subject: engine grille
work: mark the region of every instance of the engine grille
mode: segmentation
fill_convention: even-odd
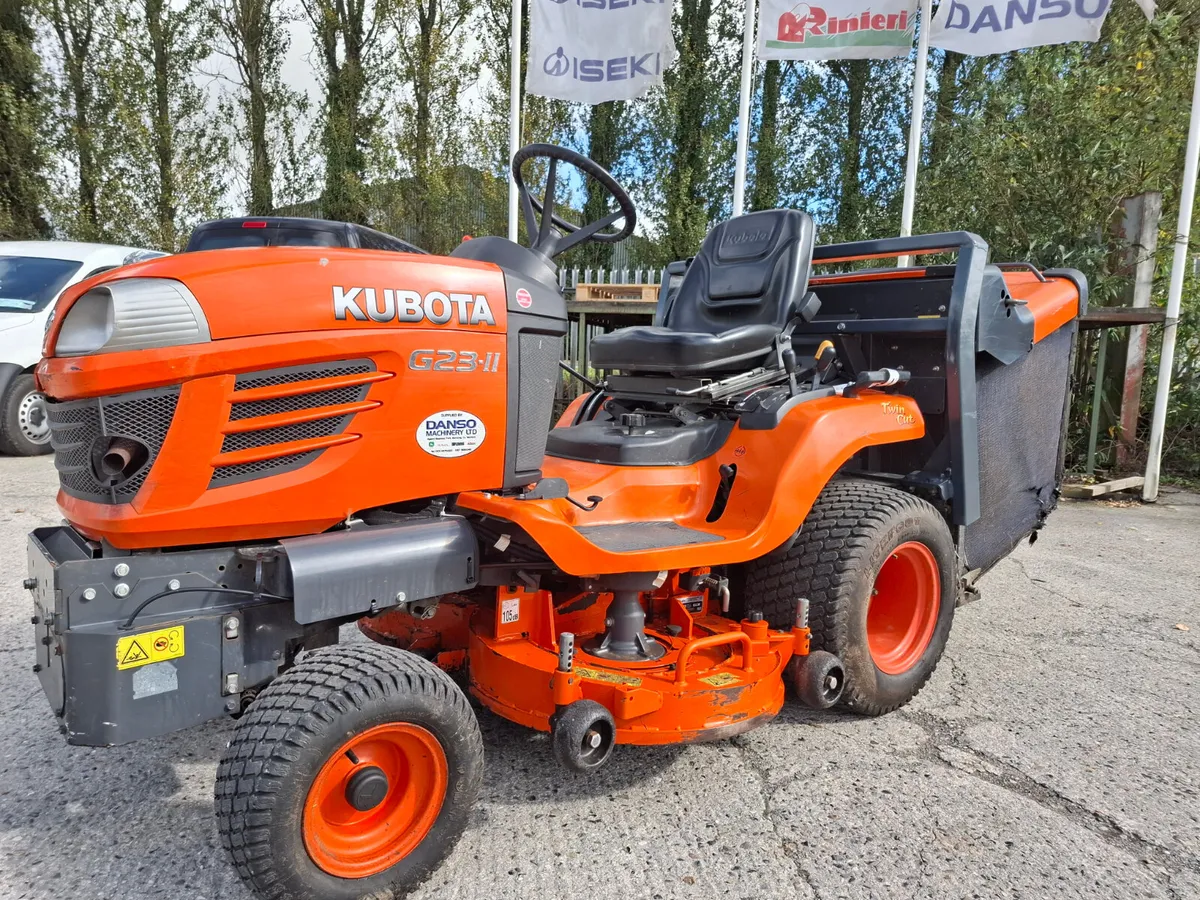
[[[61,488],[68,494],[78,498],[112,504],[128,503],[142,486],[154,463],[174,417],[179,395],[179,385],[147,391],[67,402],[47,401],[48,422]],[[102,452],[112,437],[126,437],[141,442],[148,450],[148,457],[140,468],[123,481],[111,486],[101,481],[94,468],[94,456]]]
[[[519,345],[521,380],[519,389],[516,464],[517,471],[523,472],[538,469],[543,462],[558,375],[558,366],[562,351],[562,336],[523,331],[519,336]]]
[[[298,366],[245,374],[237,376],[235,390],[245,390],[355,374],[364,374],[375,370],[374,364],[369,360],[352,360],[336,362]]]
[[[371,360],[348,360],[243,374],[237,377],[230,421],[238,421],[275,414],[313,410],[362,401],[369,391],[370,383],[333,388],[319,389],[304,393],[265,399],[237,401],[236,392],[293,384],[333,377],[366,374],[376,371]],[[220,452],[225,453],[268,447],[294,441],[335,435],[344,431],[353,416],[334,414],[326,418],[225,435]],[[307,450],[261,460],[215,467],[209,488],[248,481],[300,468],[316,459],[322,450]]]

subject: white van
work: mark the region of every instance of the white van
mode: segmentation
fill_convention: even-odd
[[[32,373],[41,356],[43,338],[56,301],[65,288],[98,273],[124,265],[166,254],[137,248],[76,242],[34,241],[30,242],[0,242],[0,452],[12,455],[35,455],[50,452],[50,437],[43,397],[37,390]]]

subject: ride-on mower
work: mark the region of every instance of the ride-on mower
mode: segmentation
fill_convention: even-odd
[[[671,265],[653,326],[624,328],[591,341],[592,366],[604,376],[550,426],[568,313],[552,259],[584,241],[620,241],[635,228],[632,200],[607,172],[577,152],[532,144],[512,160],[531,246],[491,237],[465,241],[448,257],[314,247],[199,252],[145,262],[85,281],[61,299],[36,376],[46,395],[66,526],[36,529],[28,543],[39,678],[69,743],[112,746],[225,716],[239,718],[217,774],[216,810],[221,838],[241,876],[264,899],[398,896],[430,874],[461,834],[484,775],[483,746],[473,709],[450,672],[493,714],[547,733],[558,761],[583,773],[605,764],[616,744],[664,744],[728,738],[769,722],[792,692],[804,704],[878,715],[906,704],[932,675],[959,603],[975,592],[978,576],[1039,529],[1057,501],[1070,350],[1087,287],[1079,273],[988,263],[984,241],[964,232],[816,247],[811,217],[793,209],[750,213],[716,225],[691,260]],[[553,213],[558,163],[570,163],[608,189],[617,211],[579,227]],[[546,164],[546,191],[538,202],[522,179],[525,162]],[[867,268],[859,260],[932,256],[919,266]],[[340,626],[355,622],[371,640],[337,645]]]

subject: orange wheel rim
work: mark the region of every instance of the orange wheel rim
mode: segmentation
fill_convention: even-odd
[[[423,727],[407,723],[389,723],[372,728],[346,741],[321,769],[309,790],[304,810],[303,833],[307,852],[316,865],[331,875],[343,878],[363,878],[382,873],[411,853],[432,829],[446,797],[449,771],[445,753],[435,736]]]
[[[880,671],[892,675],[901,675],[916,666],[931,642],[940,607],[940,576],[937,562],[931,550],[923,543],[910,541],[896,547],[882,566],[875,581],[867,612],[867,640],[873,662]]]

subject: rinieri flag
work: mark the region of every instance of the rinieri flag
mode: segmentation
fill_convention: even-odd
[[[595,104],[611,100],[631,100],[662,83],[664,71],[675,61],[676,51],[672,34],[672,0],[531,0],[531,26],[525,87],[529,93],[570,101]]]
[[[762,0],[758,38],[758,55],[760,59],[815,60],[842,59],[882,59],[909,55],[912,44],[917,0],[814,0],[810,3],[793,0]]]
[[[935,47],[976,56],[1002,53],[1025,48],[1078,41],[1097,41],[1113,0],[942,0],[932,20],[929,43]],[[1149,20],[1155,13],[1155,0],[1135,0]]]

